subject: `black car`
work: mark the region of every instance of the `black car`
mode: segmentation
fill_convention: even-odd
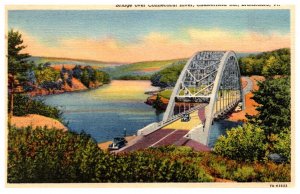
[[[111,150],[117,150],[125,146],[127,142],[125,138],[123,137],[117,137],[113,139],[113,143],[108,146],[108,149]]]
[[[185,115],[184,113],[181,119],[181,122],[189,122],[191,118],[190,119],[190,115],[185,113]]]

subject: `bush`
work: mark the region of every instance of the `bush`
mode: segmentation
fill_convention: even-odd
[[[266,150],[265,138],[264,131],[260,128],[254,125],[250,124],[245,124],[243,127],[239,126],[227,131],[227,136],[220,136],[217,141],[214,147],[214,152],[220,155],[225,156],[232,159],[244,161],[250,161],[263,160],[265,156]]]
[[[205,172],[203,168],[198,165],[198,159],[193,162],[189,162],[191,156],[196,154],[190,150],[177,150],[174,148],[166,149],[173,150],[172,155],[167,154],[159,149],[146,149],[146,150],[120,154],[111,154],[102,152],[95,142],[87,135],[68,132],[63,132],[55,129],[39,128],[34,130],[30,127],[20,129],[9,126],[8,145],[8,183],[52,183],[75,182],[209,182],[213,180],[211,176]],[[175,159],[179,156],[185,156],[181,159]]]
[[[285,129],[278,135],[276,140],[275,141],[274,145],[273,152],[278,154],[282,157],[288,162],[292,161],[291,160],[291,134],[290,129]]]
[[[28,114],[37,114],[52,118],[61,121],[63,121],[62,114],[63,114],[58,108],[50,106],[45,104],[42,99],[38,99],[34,100],[29,97],[26,95],[19,94],[15,94],[14,97],[14,115],[17,116],[24,116]],[[9,112],[10,110],[10,106],[8,110]]]
[[[171,146],[150,148],[129,153],[113,154],[103,152],[91,137],[85,134],[77,134],[70,132],[64,132],[55,129],[39,128],[34,130],[30,127],[20,129],[9,126],[8,143],[8,183],[52,183],[75,182],[210,182],[215,179],[212,177],[227,179],[240,182],[289,182],[291,178],[290,175],[290,164],[276,164],[272,162],[264,163],[255,162],[251,163],[233,160],[207,152],[195,152],[189,147],[183,147]]]
[[[243,167],[236,169],[238,170],[233,173],[233,179],[239,182],[250,182],[254,180],[255,180],[256,174],[257,173],[255,173],[253,168],[248,166],[243,166]]]
[[[196,157],[193,158],[200,158],[200,165],[204,168],[206,172],[210,174],[214,177],[219,178],[240,182],[289,182],[291,179],[291,168],[290,164],[276,164],[272,162],[246,162],[229,159],[215,154],[216,153],[197,153]]]
[[[124,155],[115,155],[112,160],[111,157],[109,161],[99,162],[96,167],[96,178],[97,182],[207,182],[213,180],[210,176],[206,174],[204,170],[196,166],[191,165],[165,157],[160,158],[155,156],[154,154],[148,154],[147,152],[139,151]]]
[[[60,131],[55,129],[39,128],[34,130],[30,127],[20,129],[9,126],[8,143],[8,183],[45,183],[78,182],[91,182],[94,175],[94,166],[95,166],[99,156],[103,155],[103,153],[89,136],[84,134],[77,135],[73,133]]]

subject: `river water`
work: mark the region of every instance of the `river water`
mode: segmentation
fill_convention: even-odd
[[[93,90],[52,95],[43,97],[47,104],[56,106],[63,110],[65,120],[69,122],[68,126],[72,131],[79,132],[83,131],[86,133],[91,135],[97,142],[101,142],[111,140],[117,136],[123,136],[124,132],[124,128],[126,128],[127,135],[132,135],[136,133],[136,131],[153,122],[157,122],[162,119],[163,113],[157,113],[157,111],[150,106],[144,103],[148,96],[143,92],[152,88],[150,81],[128,81],[114,80],[109,84]],[[210,146],[214,146],[213,145],[218,136],[225,133],[225,129],[237,124],[224,121],[218,121],[213,125],[210,136]]]

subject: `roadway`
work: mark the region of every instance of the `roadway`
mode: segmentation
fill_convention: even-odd
[[[251,91],[253,88],[253,83],[251,79],[248,77],[246,76],[242,77],[246,80],[247,84],[245,87],[244,89],[243,87],[243,94],[245,95],[250,92],[251,92]]]
[[[173,122],[147,135],[141,137],[137,136],[133,143],[131,142],[125,147],[119,150],[118,152],[126,152],[143,149],[150,147],[154,147],[170,145],[187,146],[191,147],[195,150],[200,151],[210,151],[210,148],[202,144],[190,139],[185,137],[190,130],[196,127],[205,122],[205,109],[207,106],[202,107],[190,113],[190,117],[191,119],[187,122],[182,122],[181,119],[176,120]]]
[[[205,109],[209,106],[205,106],[200,109],[192,112],[190,114],[191,119],[187,122],[181,122],[181,119],[176,120],[173,122],[147,135],[143,136],[138,136],[131,142],[129,142],[127,146],[117,151],[118,152],[128,152],[136,150],[144,149],[149,147],[153,147],[170,145],[187,146],[191,147],[195,150],[200,151],[210,151],[209,147],[196,141],[189,139],[185,137],[190,130],[200,125],[205,123]],[[243,94],[245,95],[251,91],[253,87],[253,83],[249,77],[242,77],[246,80],[247,84],[243,90]],[[202,136],[206,136],[203,133]]]

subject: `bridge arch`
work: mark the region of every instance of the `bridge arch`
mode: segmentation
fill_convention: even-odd
[[[165,113],[163,118],[163,122],[166,122],[176,115],[174,108],[176,107],[176,103],[185,103],[195,106],[194,103],[207,104],[205,111],[205,121],[203,135],[207,137],[207,139],[200,143],[208,144],[208,138],[212,123],[214,118],[225,113],[236,106],[240,101],[244,109],[244,97],[242,89],[242,85],[240,79],[241,77],[238,62],[236,55],[233,51],[202,51],[196,53],[188,60],[179,77],[174,88]]]

